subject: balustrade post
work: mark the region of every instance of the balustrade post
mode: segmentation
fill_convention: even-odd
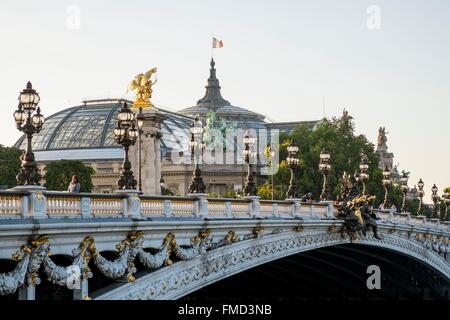
[[[168,217],[172,216],[172,204],[171,200],[164,200],[164,216]]]
[[[46,202],[46,198],[42,191],[38,191],[34,192],[30,192],[29,201],[29,215],[36,219],[43,218],[47,218]]]
[[[139,194],[141,194],[141,192],[137,190],[133,190],[129,189],[131,190],[116,190],[115,193],[119,194],[123,194],[127,197],[125,197],[122,202],[123,204],[123,215],[129,217],[141,217],[140,208],[140,201]]]
[[[246,196],[242,199],[250,200],[249,205],[249,216],[252,217],[259,217],[260,215],[260,201],[259,203],[260,197],[258,196]]]
[[[38,185],[23,185],[17,186],[10,190],[19,191],[27,191],[28,195],[25,199],[24,195],[23,201],[28,203],[23,205],[23,218],[32,218],[36,219],[47,218],[46,198],[43,192],[46,188]]]
[[[292,202],[292,216],[295,217],[299,217],[301,214],[301,199],[297,198],[292,198],[287,200],[293,201]]]
[[[311,218],[315,218],[317,217],[316,213],[315,206],[314,204],[310,204],[310,214]]]
[[[194,208],[194,215],[197,217],[204,217],[208,215],[208,202],[207,197],[209,196],[205,193],[192,193],[187,195],[192,198],[193,198],[195,202]]]
[[[396,210],[394,209],[389,209],[388,221],[390,222],[394,222],[394,216],[396,212]]]
[[[275,217],[280,217],[280,215],[278,209],[278,205],[277,203],[273,203],[272,206],[272,215]]]
[[[406,224],[412,224],[411,219],[411,213],[407,213],[406,216]]]
[[[327,207],[326,216],[327,219],[333,219],[335,218],[334,214],[334,210],[333,201],[321,201],[320,203],[326,204]]]
[[[82,197],[81,202],[81,214],[83,218],[90,218],[92,217],[91,204],[91,199],[88,197]]]
[[[30,203],[29,195],[22,195],[21,200],[21,216],[24,218],[29,217],[29,201]]]
[[[231,217],[232,215],[232,206],[230,201],[227,201],[225,204],[225,214],[227,217]]]

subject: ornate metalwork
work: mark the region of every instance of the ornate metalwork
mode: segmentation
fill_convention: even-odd
[[[419,199],[419,204],[417,212],[417,215],[421,215],[422,211],[423,202],[423,198],[424,194],[425,194],[423,189],[424,187],[424,183],[421,178],[417,184],[418,187],[418,191],[417,191],[420,201]]]
[[[367,155],[363,153],[361,156],[361,161],[359,165],[359,167],[360,171],[358,175],[355,175],[355,180],[361,182],[363,187],[362,191],[362,195],[366,195],[366,183],[369,179],[369,174],[367,173],[369,168],[369,164]]]
[[[53,283],[74,289],[68,285],[79,277],[83,282],[92,277],[92,272],[88,269],[89,261],[92,259],[98,270],[107,277],[113,279],[125,278],[129,281],[135,281],[136,268],[134,263],[137,257],[146,269],[155,269],[173,263],[169,260],[172,255],[181,260],[191,260],[200,255],[204,255],[210,250],[245,240],[259,238],[263,235],[263,226],[258,225],[248,234],[238,236],[231,229],[222,240],[214,241],[211,229],[204,229],[199,231],[198,235],[192,238],[190,245],[178,245],[173,233],[167,234],[161,247],[157,248],[153,254],[143,250],[144,232],[138,231],[132,233],[124,240],[116,246],[120,257],[112,262],[101,256],[96,247],[93,237],[86,237],[73,252],[73,263],[67,267],[58,266],[51,259],[50,242],[47,236],[43,236],[22,247],[13,257],[18,263],[14,270],[5,274],[0,274],[0,295],[8,295],[14,293],[20,286],[25,284],[29,287],[33,288],[40,283],[38,271],[42,270]],[[376,240],[378,245],[391,247],[395,245],[400,249],[405,248],[411,244],[411,252],[426,259],[443,270],[448,270],[449,266],[444,257],[450,250],[450,243],[447,237],[431,235],[422,236],[418,234],[411,236],[406,243],[404,237],[398,237],[397,241],[393,236],[386,234],[381,238],[377,234],[375,218],[370,210],[374,197],[364,196],[353,199],[349,204],[350,209],[354,210],[353,215],[359,220],[364,222],[363,227],[356,230],[354,235],[349,233],[350,241],[360,241],[364,240],[372,243]],[[301,247],[306,250],[336,243],[346,243],[347,238],[336,234],[335,223],[328,228],[328,233],[308,233],[292,235],[284,235],[275,231],[267,234],[268,238],[256,251],[254,246],[242,245],[247,249],[263,256],[273,252],[278,252],[294,247]],[[253,254],[241,254],[238,249],[232,256],[228,253],[226,260],[228,264],[253,257]],[[287,246],[275,244],[272,251],[266,253],[272,242],[278,243],[280,237],[285,237]],[[364,230],[372,227],[375,237],[368,236]],[[215,270],[215,263],[210,263],[205,270]],[[304,231],[301,225],[292,230],[296,232]],[[425,248],[440,255],[423,252]],[[81,298],[90,299],[86,291]],[[197,279],[196,272],[191,272],[192,278]],[[172,284],[165,287],[173,290]],[[82,272],[73,272],[80,269]],[[391,232],[397,232],[391,228]],[[197,261],[205,261],[203,258]]]
[[[374,237],[377,239],[382,239],[378,234],[378,230],[376,221],[378,218],[373,210],[373,201],[375,200],[375,196],[366,196],[360,196],[348,201],[342,201],[339,205],[338,214],[338,218],[343,219],[344,223],[341,230],[341,234],[347,233],[350,237],[351,241],[356,238],[356,233],[361,232],[365,236],[368,230],[372,229]]]
[[[294,171],[297,167],[298,169],[299,161],[297,154],[297,153],[299,149],[294,143],[292,139],[287,147],[288,155],[288,156],[286,160],[290,169],[290,181],[286,196],[288,199],[297,198],[298,195],[295,180],[295,175]]]
[[[402,171],[402,175],[400,179],[401,189],[403,193],[403,199],[402,203],[401,212],[406,212],[407,208],[407,205],[406,196],[409,190],[407,183],[408,183],[408,173],[407,173],[404,171]]]
[[[195,117],[190,129],[191,138],[190,143],[191,160],[194,164],[194,169],[191,183],[189,186],[189,192],[194,194],[197,193],[204,194],[206,191],[206,186],[203,180],[202,173],[199,164],[199,159],[201,154],[202,157],[205,147],[203,139],[203,126],[200,117]]]
[[[126,102],[124,102],[123,106],[118,115],[118,119],[117,126],[114,131],[115,137],[118,144],[122,145],[124,149],[124,153],[125,157],[122,166],[122,170],[121,175],[117,183],[118,189],[122,190],[127,189],[136,189],[137,181],[134,179],[133,172],[131,169],[131,163],[129,159],[129,147],[135,144],[136,141],[139,134],[136,123],[137,122],[132,112],[128,107]]]
[[[243,192],[245,196],[256,196],[256,184],[254,180],[253,169],[253,165],[251,161],[251,158],[253,155],[252,149],[254,144],[256,143],[256,138],[250,136],[249,132],[247,132],[244,138],[244,152],[243,152],[245,163],[247,164],[248,168],[247,178],[246,183],[243,189]]]
[[[383,172],[383,178],[382,183],[385,191],[384,195],[383,208],[388,208],[388,188],[391,186],[392,182],[391,177],[391,173],[388,167],[389,166],[386,166],[384,171]]]
[[[18,130],[25,133],[27,140],[27,150],[20,156],[21,164],[21,168],[16,177],[18,185],[39,185],[40,177],[32,148],[32,141],[33,135],[41,131],[44,121],[44,116],[41,114],[40,107],[37,106],[40,100],[39,94],[32,88],[31,82],[28,82],[26,88],[20,94],[18,108],[14,113],[14,117]]]
[[[443,201],[445,206],[444,209],[443,217],[443,221],[447,221],[450,220],[449,212],[448,208],[450,203],[450,194],[448,192],[444,192],[442,196]]]
[[[432,218],[437,219],[439,219],[439,208],[438,203],[440,199],[437,193],[438,191],[438,189],[436,185],[434,184],[431,190],[432,190],[432,193],[431,198],[433,202],[433,211]]]
[[[323,184],[322,191],[320,197],[321,200],[324,201],[328,200],[329,193],[327,180],[327,176],[330,172],[331,168],[331,166],[329,162],[331,156],[329,152],[328,152],[324,149],[321,150],[320,156],[319,171],[322,173],[323,177]]]

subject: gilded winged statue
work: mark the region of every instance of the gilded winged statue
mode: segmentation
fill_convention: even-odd
[[[152,96],[152,91],[153,93],[152,87],[157,81],[156,77],[157,67],[151,69],[145,73],[137,74],[134,79],[130,83],[127,88],[127,92],[130,90],[135,92],[136,97],[132,107],[140,108],[138,107],[145,108],[154,107],[150,100]],[[155,74],[155,79],[151,81],[151,77]]]

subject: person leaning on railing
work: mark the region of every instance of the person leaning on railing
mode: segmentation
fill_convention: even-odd
[[[74,175],[73,174],[72,179],[68,187],[68,192],[73,192],[77,193],[80,192],[81,186],[79,182],[78,176]]]

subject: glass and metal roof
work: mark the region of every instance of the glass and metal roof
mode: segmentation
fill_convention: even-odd
[[[103,99],[105,100],[86,101],[81,105],[69,108],[47,117],[42,128],[41,132],[33,136],[33,150],[38,152],[43,151],[95,149],[109,149],[113,148],[122,149],[115,141],[113,131],[117,123],[117,114],[125,100],[119,99]],[[180,149],[185,149],[188,143],[189,137],[189,129],[192,122],[192,118],[157,108],[157,110],[166,117],[162,125],[161,151],[163,153],[173,148]],[[23,136],[16,142],[15,146],[25,150],[26,144],[25,136]]]

